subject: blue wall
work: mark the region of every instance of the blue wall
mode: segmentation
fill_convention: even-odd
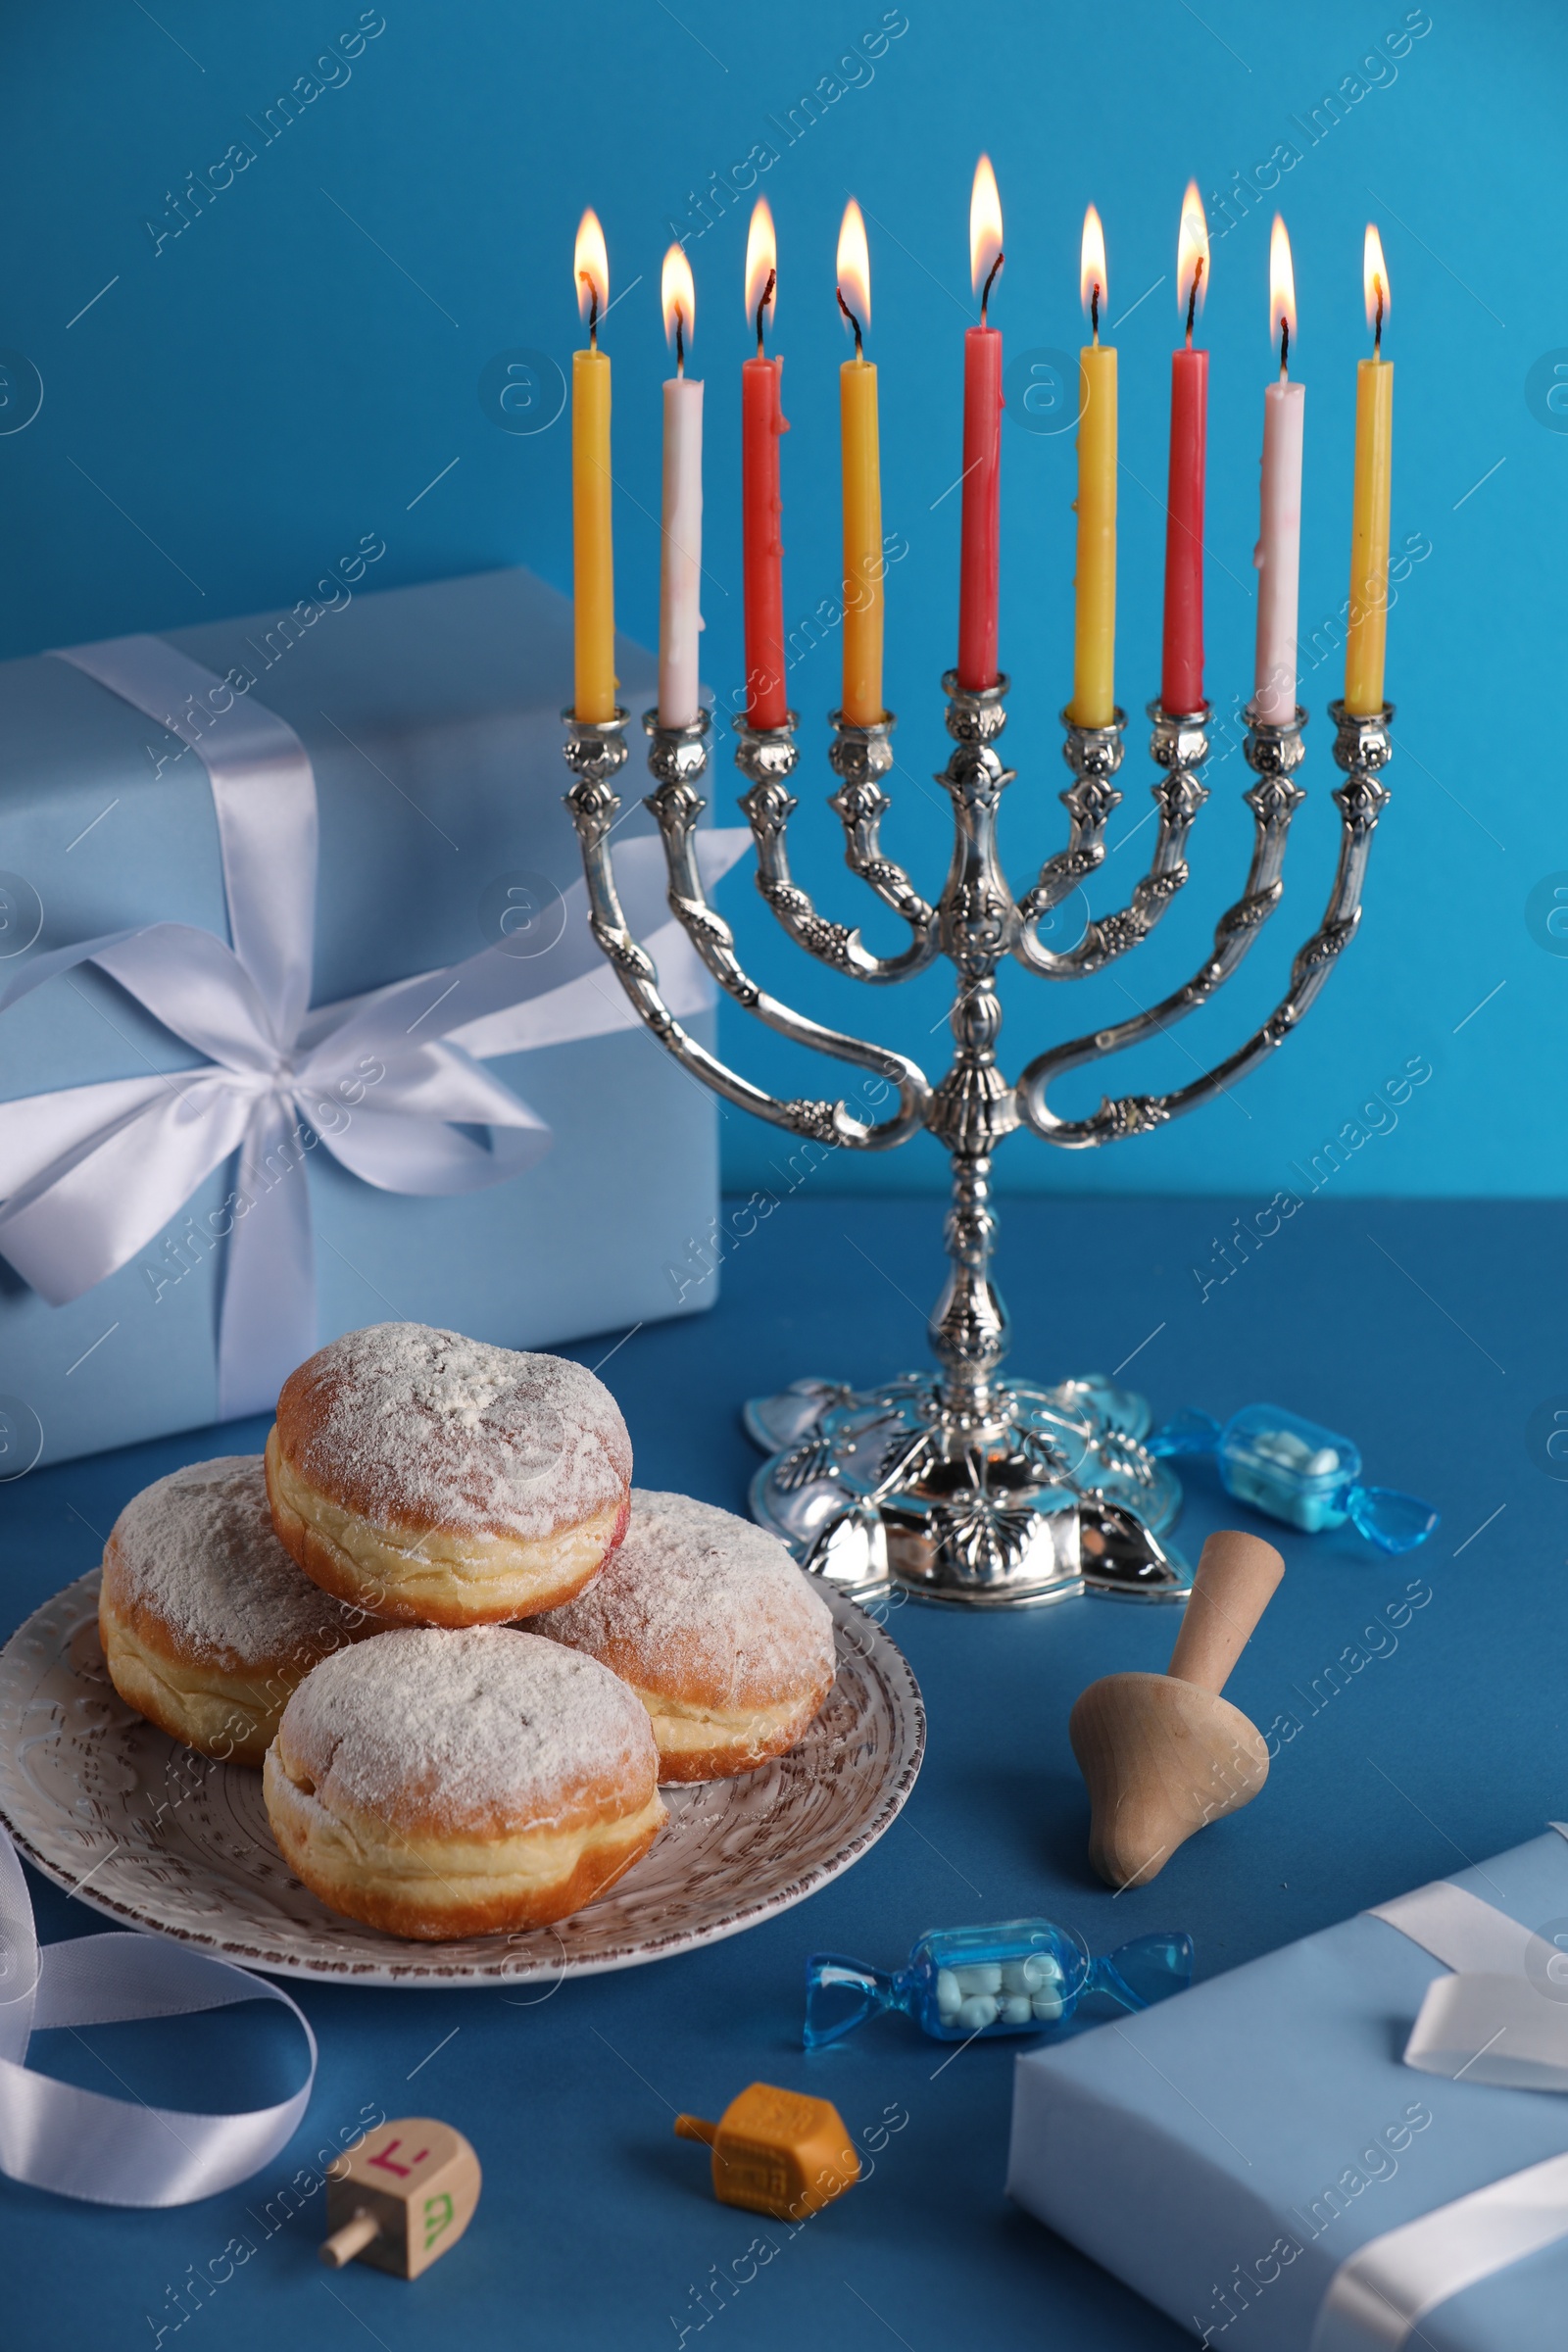
[[[9,14],[0,37],[0,343],[11,347],[0,424],[39,414],[0,438],[0,652],[292,602],[367,531],[387,541],[378,586],[518,561],[568,586],[568,429],[501,430],[493,387],[507,355],[532,349],[564,368],[577,335],[568,255],[580,208],[600,209],[614,270],[618,611],[634,635],[657,630],[659,261],[671,233],[703,227],[687,197],[764,145],[782,248],[779,346],[787,355],[787,610],[793,626],[833,594],[837,563],[834,235],[848,188],[871,219],[887,525],[908,544],[888,582],[889,700],[903,716],[893,847],[932,888],[947,855],[938,677],[954,651],[960,332],[968,313],[965,215],[975,153],[991,150],[1005,206],[1008,264],[995,312],[1012,354],[1076,346],[1078,223],[1091,197],[1105,218],[1122,377],[1120,699],[1137,712],[1156,685],[1171,263],[1182,184],[1280,178],[1214,244],[1208,595],[1211,700],[1228,711],[1250,683],[1268,219],[1281,203],[1293,233],[1301,307],[1297,370],[1309,387],[1303,625],[1330,620],[1345,599],[1362,221],[1381,220],[1395,298],[1388,347],[1399,365],[1394,534],[1422,548],[1390,619],[1389,690],[1399,707],[1396,798],[1375,851],[1364,930],[1300,1036],[1234,1098],[1155,1136],[1091,1155],[1012,1144],[1004,1179],[1033,1189],[1273,1191],[1348,1127],[1337,1192],[1559,1192],[1568,1158],[1563,951],[1544,925],[1554,873],[1568,883],[1565,783],[1547,701],[1559,684],[1568,418],[1544,399],[1568,327],[1561,172],[1568,24],[1552,5],[1318,0],[1302,11],[1144,0],[1113,8],[796,0],[787,8],[631,0],[572,12],[432,0],[226,6],[90,4]],[[1017,884],[1061,838],[1058,709],[1069,691],[1072,436],[1024,430],[1016,402],[1005,436],[1003,660],[1015,681],[1006,838]],[[1249,831],[1233,751],[1194,840],[1194,881],[1153,943],[1099,980],[1055,994],[1021,979],[1007,990],[1009,1063],[1160,995],[1201,958],[1215,914],[1239,889]],[[695,367],[709,380],[708,672],[722,703],[741,677],[735,370],[747,348],[740,288],[747,196],[689,241],[700,296]],[[1221,1004],[1127,1064],[1116,1085],[1178,1085],[1263,1016],[1323,902],[1336,836],[1324,707],[1342,680],[1335,658],[1308,672],[1310,785],[1278,921]],[[808,1010],[941,1062],[945,992],[936,974],[892,997],[801,966],[740,873],[725,888],[747,960]],[[791,678],[809,732],[798,862],[832,911],[858,910],[822,800],[821,716],[838,696],[832,632]],[[807,1064],[734,1016],[727,1049],[776,1087],[815,1091]],[[733,1113],[723,1131],[733,1180],[778,1185],[779,1138]],[[817,1180],[924,1186],[942,1178],[926,1140],[891,1160],[849,1160]],[[1140,721],[1113,841],[1148,810]],[[1102,876],[1096,906],[1125,898],[1148,828]],[[271,102],[327,77],[315,62],[342,35],[338,65],[285,128]],[[833,101],[792,143],[778,124],[819,85]],[[197,206],[176,203],[192,172],[227,185]],[[1313,135],[1312,108],[1340,91],[1344,118]],[[733,787],[721,741],[720,813]]]

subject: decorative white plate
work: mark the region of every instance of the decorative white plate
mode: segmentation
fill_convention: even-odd
[[[103,1913],[271,1973],[392,1987],[536,1982],[630,1967],[731,1936],[794,1905],[854,1864],[890,1826],[912,1788],[924,1749],[924,1712],[914,1676],[895,1642],[853,1602],[822,1587],[836,1621],[838,1676],[826,1704],[796,1750],[746,1777],[663,1790],[670,1818],[652,1850],[602,1899],[558,1927],[466,1940],[413,1942],[336,1917],[290,1874],[270,1836],[259,1771],[211,1761],[181,1746],[122,1704],[107,1676],[97,1632],[98,1572],[92,1571],[37,1610],[0,1651],[0,1812],[20,1850],[50,1879]]]

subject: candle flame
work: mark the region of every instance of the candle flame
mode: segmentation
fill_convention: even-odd
[[[1389,282],[1379,232],[1375,225],[1368,223],[1365,233],[1363,270],[1366,315],[1369,329],[1380,336],[1382,324],[1386,323],[1391,306]]]
[[[1177,280],[1178,307],[1185,318],[1191,303],[1200,313],[1206,295],[1209,272],[1209,242],[1205,217],[1197,181],[1193,180],[1188,183],[1182,205],[1178,244]]]
[[[1279,345],[1282,324],[1286,331],[1287,343],[1295,339],[1297,331],[1297,316],[1293,259],[1288,233],[1281,216],[1275,215],[1272,226],[1270,245],[1270,342]]]
[[[1099,309],[1104,309],[1107,298],[1107,283],[1105,250],[1102,226],[1097,208],[1091,203],[1086,210],[1081,246],[1081,301],[1086,312],[1090,311],[1097,293]]]
[[[663,321],[667,342],[674,344],[678,319],[685,346],[689,347],[693,335],[695,315],[695,293],[692,271],[684,248],[677,242],[671,244],[663,260],[661,290]]]
[[[765,198],[759,198],[752,214],[748,236],[745,270],[746,311],[749,323],[755,324],[759,306],[762,302],[770,274],[776,270],[776,240],[772,216]],[[776,317],[776,289],[769,303],[770,316]]]
[[[836,258],[837,283],[842,300],[862,331],[869,327],[871,311],[869,259],[864,220],[858,203],[852,196],[847,205],[841,225]]]
[[[577,233],[574,251],[574,272],[580,317],[586,323],[597,308],[597,316],[602,318],[609,306],[609,270],[607,251],[602,226],[592,208],[584,212]]]
[[[1003,251],[1003,218],[996,178],[988,155],[982,154],[976,166],[972,186],[970,216],[971,283],[976,296],[980,294]]]

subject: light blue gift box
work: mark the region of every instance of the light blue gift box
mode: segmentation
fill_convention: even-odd
[[[315,764],[320,827],[314,997],[319,1004],[463,960],[504,936],[514,949],[540,940],[540,976],[570,1039],[484,1061],[553,1130],[553,1148],[524,1175],[458,1198],[418,1198],[373,1189],[315,1150],[308,1162],[320,1343],[347,1329],[399,1316],[444,1325],[501,1344],[539,1348],[710,1305],[717,1175],[715,1108],[637,1024],[587,931],[576,843],[564,808],[561,712],[572,672],[570,606],[516,569],[370,595],[365,562],[296,611],[172,632],[169,642],[220,676],[240,665],[261,703],[294,727]],[[0,992],[47,951],[139,924],[175,920],[228,936],[216,818],[206,770],[180,740],[65,662],[45,656],[0,664]],[[49,1305],[0,1261],[0,1474],[213,1421],[218,1409],[216,1348],[223,1250],[207,1239],[231,1172],[221,1169],[128,1264],[63,1307]],[[0,1102],[109,1079],[196,1068],[202,1059],[92,966],[49,980],[0,1015]],[[620,645],[621,695],[635,713],[654,698],[651,657]],[[711,990],[688,973],[682,1018],[711,1047]],[[647,833],[634,750],[616,851]],[[643,860],[643,922],[668,919],[650,897],[656,860]]]
[[[1366,1913],[1200,1984],[1147,2012],[1025,2055],[1017,2063],[1007,2188],[1012,2198],[1207,2343],[1232,2352],[1300,2352],[1407,2342],[1423,2352],[1546,2352],[1568,2341],[1568,2202],[1559,2216],[1564,2235],[1425,2311],[1415,2331],[1362,2334],[1318,2321],[1331,2282],[1346,2260],[1394,2230],[1568,2149],[1568,2099],[1559,2091],[1514,2088],[1413,2071],[1402,2054],[1428,1986],[1448,1972],[1397,1928]],[[1568,1837],[1555,1830],[1453,1877],[1451,1883],[1531,1931],[1568,1928]]]

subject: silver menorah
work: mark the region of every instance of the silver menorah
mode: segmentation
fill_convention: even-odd
[[[1304,1015],[1356,928],[1371,838],[1384,807],[1393,707],[1361,718],[1331,703],[1343,835],[1324,919],[1295,956],[1288,991],[1267,1020],[1230,1056],[1172,1093],[1106,1097],[1090,1116],[1068,1120],[1050,1106],[1049,1090],[1058,1076],[1170,1029],[1228,981],[1279,903],[1306,712],[1280,726],[1245,713],[1254,837],[1243,895],[1219,917],[1208,960],[1150,1010],[1043,1052],[1010,1083],[998,1067],[998,967],[1007,956],[1046,980],[1086,978],[1144,942],[1188,877],[1187,837],[1207,797],[1208,709],[1176,715],[1151,704],[1158,828],[1150,863],[1122,909],[1091,921],[1076,946],[1054,951],[1041,937],[1048,916],[1102,863],[1124,748],[1125,713],[1094,729],[1064,718],[1069,841],[1015,900],[998,858],[997,809],[1012,775],[999,752],[1008,681],[972,691],[943,678],[953,751],[939,779],[952,797],[956,843],[941,898],[929,903],[880,846],[895,718],[859,726],[833,712],[829,757],[849,867],[909,930],[902,954],[873,956],[856,929],[823,917],[791,874],[787,848],[798,719],[769,730],[734,723],[760,891],[791,939],[831,969],[874,986],[901,982],[945,955],[956,970],[952,1065],[934,1085],[910,1057],[815,1023],[760,987],[738,963],[731,928],[707,901],[696,855],[710,719],[668,728],[647,713],[652,810],[664,844],[670,908],[713,978],[734,1002],[782,1036],[873,1074],[897,1093],[897,1107],[878,1123],[852,1113],[843,1100],[776,1098],[752,1084],[691,1038],[661,999],[655,965],[624,922],[609,845],[619,805],[612,782],[628,757],[625,710],[601,724],[566,716],[565,760],[576,780],[566,797],[584,858],[592,930],[645,1024],[685,1068],[725,1100],[794,1133],[851,1151],[888,1151],[926,1128],[952,1155],[952,1194],[944,1235],[951,1268],[928,1329],[937,1370],[903,1374],[867,1392],[813,1379],[746,1406],[747,1428],[769,1456],[752,1486],[752,1510],[810,1567],[860,1596],[892,1586],[926,1598],[992,1605],[1048,1602],[1078,1592],[1183,1600],[1190,1575],[1167,1535],[1182,1500],[1174,1473],[1147,1447],[1148,1404],[1097,1375],[1044,1387],[1000,1377],[1009,1323],[990,1271],[997,1227],[991,1158],[999,1143],[1023,1127],[1060,1149],[1089,1149],[1147,1132],[1203,1103],[1271,1055]]]

